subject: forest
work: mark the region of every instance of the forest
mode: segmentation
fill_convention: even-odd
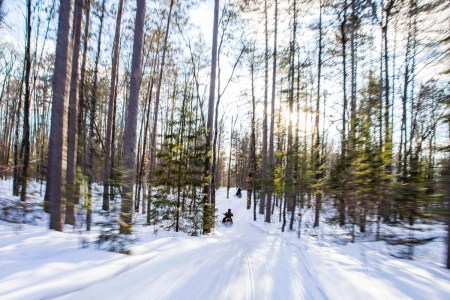
[[[0,220],[15,223],[31,223],[36,210],[43,209],[49,216],[49,230],[62,231],[75,227],[89,232],[92,226],[100,226],[99,243],[132,243],[133,229],[138,226],[150,226],[196,236],[213,234],[217,225],[216,190],[225,187],[227,197],[233,197],[237,187],[246,191],[244,202],[254,219],[280,223],[280,232],[299,231],[305,227],[304,214],[313,214],[313,228],[329,224],[341,228],[350,243],[369,240],[412,246],[430,242],[435,238],[432,234],[422,237],[417,232],[436,225],[450,224],[450,3],[444,0],[118,0],[36,0],[0,1],[0,177],[12,181],[9,200],[0,199]],[[42,194],[43,202],[33,201],[36,193]],[[449,236],[446,266],[450,268]],[[101,216],[101,222],[92,221],[94,215]]]

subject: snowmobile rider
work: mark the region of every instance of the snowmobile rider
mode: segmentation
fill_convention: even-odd
[[[241,189],[239,188],[238,187],[236,194],[237,197],[242,197]]]
[[[231,220],[231,224],[233,222],[232,218],[233,216],[233,212],[232,214],[231,209],[227,209],[229,210],[225,213],[224,212],[225,217],[223,218],[222,223],[225,223],[227,218],[229,218]]]

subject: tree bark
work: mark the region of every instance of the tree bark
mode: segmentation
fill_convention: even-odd
[[[340,26],[342,45],[342,57],[343,79],[343,102],[342,125],[341,150],[341,156],[342,172],[345,172],[346,167],[347,151],[347,137],[346,133],[347,129],[347,111],[348,107],[347,92],[347,66],[346,59],[347,37],[346,33],[347,19],[347,0],[345,0],[344,3],[343,20]],[[346,221],[345,206],[346,208],[345,197],[345,190],[339,197],[339,225],[344,226]]]
[[[249,172],[248,177],[247,205],[247,209],[249,209],[252,197],[253,195],[253,217],[256,222],[256,199],[255,182],[254,175],[256,171],[256,106],[254,76],[254,49],[252,54],[251,69],[251,90],[252,108],[251,127],[250,150]]]
[[[227,184],[227,200],[229,197],[229,193],[231,181],[231,161],[233,145],[234,132],[234,128],[237,120],[237,115],[235,120],[232,116],[231,124],[230,141],[230,147],[228,163]]]
[[[278,8],[278,2],[279,1],[275,0],[275,10],[274,17],[275,21],[274,28],[274,42],[273,57],[272,80],[272,84],[271,107],[270,127],[269,146],[269,155],[268,159],[269,171],[268,179],[271,181],[268,185],[267,201],[266,206],[266,216],[265,221],[269,223],[271,222],[272,207],[272,198],[274,190],[274,163],[275,165],[274,156],[274,131],[275,111],[276,89],[277,50],[277,42]]]
[[[286,157],[286,170],[285,193],[286,200],[285,202],[287,206],[284,209],[294,214],[295,208],[295,193],[294,191],[295,187],[293,169],[294,171],[294,145],[293,132],[294,104],[294,89],[295,67],[295,50],[296,38],[295,40],[297,21],[297,1],[294,0],[293,7],[293,11],[294,19],[292,31],[292,39],[290,43],[289,61],[290,65],[289,70],[289,89],[288,104],[289,110],[288,131],[288,135]],[[283,213],[283,221],[282,230],[283,232],[286,223],[285,216],[285,210]]]
[[[19,161],[20,157],[19,134],[19,130],[21,122],[20,123],[21,116],[20,112],[22,108],[22,98],[24,79],[25,71],[25,67],[22,72],[23,74],[20,83],[18,99],[17,98],[18,105],[15,114],[15,127],[14,142],[13,165],[14,163],[13,172],[13,196],[19,196],[20,174],[20,168]],[[44,204],[44,211],[48,212],[47,208]]]
[[[385,149],[388,159],[387,168],[388,172],[392,172],[392,166],[391,159],[393,146],[392,143],[392,134],[391,130],[392,126],[389,115],[390,111],[391,105],[389,97],[390,89],[389,82],[389,66],[388,43],[388,29],[389,19],[395,0],[390,0],[386,9],[384,9],[386,15],[385,24],[382,28],[382,37],[384,41],[384,51],[385,73],[385,86],[384,84],[385,92],[385,110],[384,114],[385,136]]]
[[[170,23],[173,5],[174,5],[174,0],[171,0],[168,18],[166,28],[164,42],[160,71],[159,76],[158,84],[156,92],[155,104],[154,113],[154,120],[152,132],[151,151],[150,167],[149,168],[151,172],[155,172],[154,171],[156,160],[156,141],[157,133],[156,135],[157,129],[158,120],[160,97],[161,88],[163,77],[163,73],[165,64],[165,60],[167,49],[167,43],[170,27]]]
[[[356,131],[356,105],[357,107],[356,98],[356,93],[357,89],[356,84],[356,23],[357,18],[356,9],[356,0],[351,0],[352,11],[351,16],[351,24],[350,43],[351,65],[351,80],[350,113],[350,120],[349,137],[350,149],[354,152],[355,143],[356,143],[355,139]]]
[[[91,0],[87,0],[85,4],[85,22],[84,26],[83,49],[83,53],[80,73],[78,105],[77,130],[78,137],[77,138],[77,167],[80,167],[82,173],[84,174],[86,171],[86,135],[85,124],[86,126],[85,117],[85,84],[86,70],[87,60],[88,44],[90,33],[89,34],[90,24],[90,18]],[[76,193],[80,195],[80,184],[82,183],[77,180],[75,189]],[[78,204],[79,202],[78,196],[75,200],[75,203]]]
[[[82,15],[83,5],[82,0],[76,0],[74,11],[73,42],[73,51],[71,77],[69,103],[68,122],[67,156],[66,195],[66,208],[65,223],[72,225],[75,225],[74,204],[79,196],[75,187],[76,173],[77,149],[77,119],[78,97],[78,72],[80,48]]]
[[[101,46],[101,40],[103,29],[104,18],[105,12],[105,0],[103,0],[101,7],[101,13],[99,17],[100,21],[98,34],[97,47],[97,51],[94,65],[94,74],[92,90],[90,101],[89,120],[89,134],[88,139],[89,143],[88,156],[88,166],[87,170],[88,184],[88,195],[87,200],[85,204],[86,208],[86,230],[90,231],[92,215],[92,186],[94,179],[94,159],[96,144],[95,135],[96,137],[96,124],[97,104],[99,95],[98,94],[98,66],[100,58]]]
[[[26,199],[27,184],[28,174],[28,169],[30,153],[30,103],[31,97],[30,84],[31,62],[31,0],[27,0],[27,32],[26,30],[27,39],[25,53],[25,86],[24,109],[23,132],[21,151],[22,155],[22,163],[21,186],[21,201],[25,201]]]
[[[320,104],[321,82],[322,60],[322,52],[323,48],[322,41],[322,3],[320,0],[319,30],[319,41],[318,64],[318,72],[317,93],[317,97],[315,115],[315,121],[314,130],[315,134],[314,157],[314,169],[315,173],[316,185],[318,185],[322,177],[320,167],[321,169],[320,133],[319,122],[320,124]],[[320,190],[316,192],[316,201],[315,214],[314,227],[319,226],[320,213],[321,207],[322,192]]]
[[[117,97],[117,86],[119,58],[119,47],[120,39],[121,23],[123,8],[123,4],[124,0],[120,0],[118,8],[113,46],[112,68],[108,107],[107,124],[105,140],[105,154],[103,184],[103,199],[102,210],[107,211],[109,210],[110,191],[111,171],[111,149],[113,146],[111,142],[113,133],[112,130],[113,118],[115,118],[114,109]]]
[[[71,53],[69,37],[71,13],[71,0],[61,0],[60,5],[57,38],[53,84],[53,90],[52,113],[48,157],[52,158],[48,160],[47,183],[47,191],[50,207],[50,228],[59,231],[63,231],[62,222],[62,207],[65,184],[63,178],[65,179],[66,159],[66,139],[67,119],[66,115],[68,103],[68,94],[71,70]]]
[[[176,226],[175,231],[177,232],[179,231],[180,215],[181,199],[180,199],[182,187],[181,185],[182,179],[182,163],[183,155],[184,131],[186,121],[184,117],[181,121],[181,126],[179,135],[179,139],[177,143],[180,148],[179,152],[178,161],[178,168],[177,172],[178,177],[177,179],[178,183],[177,190],[177,197],[176,218]],[[187,78],[185,81],[185,89],[183,97],[182,106],[181,116],[185,116],[186,110],[186,100],[188,96],[186,91],[187,87]]]
[[[126,172],[122,189],[121,221],[120,224],[120,233],[125,234],[131,234],[132,228],[132,195],[135,178],[136,144],[136,134],[138,107],[139,92],[141,81],[141,63],[143,39],[143,35],[146,7],[146,0],[136,0],[137,5],[135,26],[134,33],[133,51],[131,72],[130,91],[127,114],[124,138],[123,137],[124,157],[124,171]]]
[[[219,6],[219,0],[215,0],[214,11],[213,36],[211,62],[210,83],[209,92],[208,115],[206,134],[206,147],[207,151],[206,155],[204,173],[204,179],[203,198],[202,202],[203,206],[203,234],[209,234],[214,226],[214,217],[215,205],[211,201],[211,194],[216,192],[211,190],[211,160],[213,129],[215,94],[216,75],[217,57],[218,24]]]
[[[268,19],[267,4],[267,0],[265,0],[264,3],[265,29],[265,37],[264,74],[264,109],[263,116],[262,149],[261,155],[262,159],[261,171],[262,171],[261,193],[259,210],[259,214],[264,214],[265,212],[266,199],[268,179],[268,161],[267,163],[268,155],[267,151],[268,145],[267,140],[268,122],[268,118],[267,114],[268,108],[268,74],[269,70],[268,37]]]
[[[346,33],[347,19],[347,0],[345,0],[344,3],[343,20],[340,26],[342,46],[342,56],[343,78],[343,103],[342,126],[341,150],[341,158],[344,160],[346,156],[347,140],[346,131],[347,131],[346,127],[347,123],[347,109],[348,105],[347,94],[347,69],[346,65],[347,65],[346,61],[347,37]]]

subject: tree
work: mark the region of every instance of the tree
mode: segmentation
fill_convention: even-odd
[[[212,165],[211,170],[212,174],[211,181],[211,190],[216,191],[216,181],[217,165],[219,162],[218,156],[220,155],[220,146],[217,150],[217,141],[219,138],[219,145],[220,145],[220,141],[218,125],[219,121],[219,106],[223,95],[227,89],[234,75],[234,73],[246,49],[245,45],[240,49],[239,54],[236,59],[231,72],[223,90],[221,88],[221,57],[223,50],[222,48],[226,37],[231,34],[227,32],[231,23],[235,22],[237,18],[236,12],[228,8],[229,4],[226,3],[223,9],[221,18],[219,22],[221,26],[220,40],[218,43],[217,66],[218,71],[217,80],[217,100],[215,104],[215,113],[214,126],[212,160]],[[211,194],[211,202],[215,204],[215,192]]]
[[[125,129],[125,133],[123,138],[124,152],[124,184],[122,187],[122,196],[120,233],[125,234],[130,234],[132,229],[132,196],[135,177],[136,145],[136,132],[139,94],[141,79],[141,64],[143,39],[143,33],[146,8],[146,0],[136,0],[137,5],[134,35],[132,62],[131,72],[130,89]]]
[[[255,65],[254,49],[253,48],[250,65],[251,70],[251,101],[252,105],[251,118],[250,148],[249,159],[248,173],[247,182],[248,187],[247,190],[247,209],[250,209],[251,205],[252,195],[253,197],[253,217],[256,222],[256,202],[255,175],[257,167],[256,154],[256,110],[255,87],[255,81],[254,77],[255,69],[254,71]]]
[[[100,21],[97,40],[97,52],[95,57],[92,87],[89,104],[89,127],[88,142],[89,146],[87,150],[87,159],[88,163],[87,167],[88,191],[86,206],[87,215],[86,216],[86,228],[89,232],[91,226],[92,210],[92,185],[94,181],[94,159],[96,143],[97,127],[96,121],[97,109],[97,105],[99,101],[98,76],[98,68],[100,57],[102,36],[105,13],[105,0],[103,0],[101,6],[99,20]]]
[[[71,64],[70,59],[71,55],[70,40],[71,0],[60,0],[60,5],[58,27],[53,84],[53,90],[52,113],[48,156],[51,157],[48,162],[47,183],[47,191],[50,207],[50,228],[58,231],[62,231],[62,207],[65,181],[66,161],[66,146],[65,142],[67,138],[67,119],[66,115],[68,103],[68,93],[70,80]]]
[[[322,165],[321,151],[320,128],[319,130],[320,116],[321,85],[322,67],[323,37],[322,13],[323,7],[322,1],[320,1],[319,8],[319,41],[318,62],[317,97],[316,101],[315,118],[314,128],[315,138],[313,152],[314,170],[315,174],[316,194],[316,201],[315,214],[314,227],[319,226],[320,211],[322,204],[322,191],[320,191],[320,185],[319,183],[322,177],[321,163]]]
[[[85,20],[83,38],[83,53],[80,72],[80,76],[78,94],[79,92],[78,99],[77,134],[77,165],[80,169],[82,174],[86,174],[86,147],[87,149],[86,140],[87,137],[86,132],[86,120],[85,116],[87,112],[86,87],[87,79],[86,81],[87,74],[86,70],[87,66],[88,45],[90,34],[90,22],[91,0],[87,0],[85,3]],[[75,194],[80,194],[81,184],[80,180],[76,180],[75,185]],[[79,199],[77,196],[74,203],[78,204]]]
[[[292,35],[290,43],[289,56],[289,77],[288,108],[289,111],[288,116],[288,133],[286,156],[286,172],[285,195],[285,207],[283,211],[283,222],[282,229],[283,233],[286,223],[286,210],[287,208],[293,215],[295,211],[295,193],[294,170],[294,159],[295,151],[293,130],[294,108],[294,93],[295,63],[297,20],[297,1],[294,0],[293,5],[293,16]]]
[[[231,163],[233,144],[234,136],[235,132],[235,128],[234,130],[237,120],[237,115],[236,118],[232,117],[231,121],[230,140],[230,148],[228,162],[227,182],[227,200],[229,197],[229,193],[231,181]]]
[[[156,92],[155,106],[154,111],[154,118],[152,134],[151,149],[151,163],[150,170],[153,170],[155,162],[156,152],[156,137],[158,118],[160,98],[161,86],[162,84],[165,60],[167,49],[167,43],[169,34],[171,17],[173,7],[174,3],[174,0],[171,0],[168,18],[165,33],[163,50],[160,70],[158,84]]]
[[[343,100],[342,123],[341,150],[339,164],[338,176],[344,173],[346,167],[347,151],[347,116],[348,112],[347,85],[347,52],[346,54],[347,46],[347,33],[346,35],[347,27],[347,0],[345,0],[343,5],[344,5],[342,21],[340,25],[340,39],[342,46],[342,63],[343,79],[342,83],[343,89]],[[338,198],[339,204],[339,225],[344,227],[345,223],[345,194],[339,193]],[[341,178],[338,182],[342,187],[345,179]]]
[[[219,0],[215,0],[214,9],[213,37],[212,44],[211,64],[210,81],[209,91],[208,112],[208,116],[206,130],[206,145],[207,153],[205,161],[203,199],[203,234],[209,234],[214,226],[214,217],[215,203],[211,203],[211,193],[215,193],[215,191],[211,189],[211,182],[210,184],[212,174],[211,165],[213,130],[214,111],[215,103],[215,90],[216,76],[217,56],[218,38]]]
[[[114,146],[111,142],[112,138],[112,126],[114,115],[114,108],[116,104],[117,94],[117,88],[119,57],[119,49],[121,25],[123,6],[123,0],[120,0],[118,8],[114,40],[113,47],[112,66],[110,87],[108,107],[107,124],[105,142],[105,153],[104,168],[103,170],[104,174],[103,181],[104,185],[103,190],[103,201],[102,210],[109,211],[110,187],[111,175],[112,171],[111,156],[112,153],[111,148]]]
[[[30,84],[31,62],[31,21],[31,0],[27,0],[27,31],[26,35],[27,37],[25,53],[25,87],[24,110],[23,133],[21,152],[22,163],[21,186],[21,200],[24,201],[26,200],[27,183],[28,173],[30,154],[30,105],[31,95]]]
[[[277,35],[278,27],[277,29],[278,21],[278,2],[279,1],[275,0],[275,8],[274,17],[275,21],[274,28],[274,41],[273,56],[272,79],[271,106],[270,128],[269,143],[268,165],[270,174],[267,176],[269,180],[267,196],[266,211],[266,217],[265,221],[269,223],[271,220],[272,198],[274,190],[274,131],[275,109],[276,86],[277,64]]]
[[[67,153],[66,198],[66,214],[65,223],[75,225],[74,206],[75,203],[78,199],[78,192],[76,189],[76,173],[77,151],[77,122],[78,100],[78,76],[81,33],[82,13],[83,5],[82,0],[76,0],[74,14],[73,39],[73,52],[71,72],[70,94],[69,99],[68,126]]]
[[[268,75],[269,69],[268,28],[268,19],[267,4],[267,0],[264,1],[265,37],[264,67],[264,104],[262,136],[262,150],[261,154],[262,158],[262,163],[261,168],[262,172],[261,197],[259,211],[260,215],[265,213],[266,198],[266,194],[268,178],[268,172],[267,168],[268,162],[268,143],[267,138],[268,124],[267,116],[268,104]]]
[[[380,24],[382,28],[382,35],[384,43],[384,52],[383,54],[384,58],[385,76],[384,81],[385,79],[385,110],[384,114],[385,132],[385,146],[387,155],[389,160],[391,160],[392,150],[392,125],[390,119],[390,113],[391,105],[389,97],[390,93],[389,76],[389,65],[388,42],[388,26],[392,10],[394,6],[395,0],[391,0],[386,3],[386,7],[382,9],[385,13],[385,21],[383,25],[382,21]],[[387,166],[388,171],[392,171],[392,167],[390,161]]]

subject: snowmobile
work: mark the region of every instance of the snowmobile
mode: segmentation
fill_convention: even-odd
[[[231,209],[227,209],[229,210],[225,213],[224,212],[225,217],[223,218],[222,223],[225,226],[230,227],[233,223],[232,217],[233,215],[231,211]]]
[[[233,225],[233,221],[232,218],[227,217],[226,216],[222,222],[223,225],[227,227],[231,227]]]

